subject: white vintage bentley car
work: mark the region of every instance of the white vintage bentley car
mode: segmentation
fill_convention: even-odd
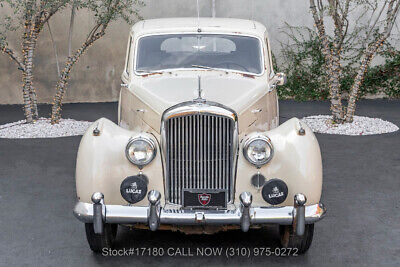
[[[83,136],[77,157],[76,176],[77,203],[74,209],[75,216],[85,224],[87,239],[91,249],[98,252],[113,245],[118,225],[126,225],[132,228],[181,231],[190,234],[212,234],[219,231],[259,229],[267,225],[279,225],[282,246],[295,249],[300,253],[307,252],[313,237],[314,223],[323,218],[326,211],[320,200],[322,187],[322,165],[319,145],[313,132],[297,118],[293,118],[280,125],[276,87],[285,83],[285,74],[274,72],[266,27],[257,22],[237,19],[207,18],[175,18],[139,21],[130,31],[119,102],[118,125],[105,118],[97,120]]]

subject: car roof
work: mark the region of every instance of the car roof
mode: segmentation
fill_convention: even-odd
[[[141,35],[163,33],[197,32],[199,28],[204,32],[228,33],[253,35],[264,38],[266,31],[265,26],[258,22],[250,20],[227,18],[207,18],[187,17],[183,17],[181,18],[167,18],[143,20],[136,23],[132,28],[132,32],[136,35]]]

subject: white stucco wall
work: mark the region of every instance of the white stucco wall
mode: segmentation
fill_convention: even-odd
[[[130,26],[123,22],[114,22],[109,28],[105,37],[95,43],[80,60],[73,70],[67,93],[64,98],[65,102],[85,102],[116,101],[118,96],[120,87],[120,77],[125,56],[127,38]],[[313,23],[309,10],[309,0],[253,0],[253,13],[252,9],[252,0],[216,0],[216,11],[217,17],[229,17],[249,19],[253,18],[266,26],[269,32],[273,51],[278,55],[280,50],[280,41],[285,41],[287,37],[282,33],[285,22],[298,26],[302,25],[312,27]],[[39,101],[43,103],[51,103],[55,91],[54,87],[57,81],[57,74],[54,53],[47,28],[45,28],[39,40],[35,61],[35,80],[34,84],[37,89]],[[141,9],[141,14],[145,19],[171,17],[190,17],[197,16],[196,0],[145,0],[146,6]],[[15,65],[4,55],[0,54],[0,104],[14,104],[22,102],[21,81],[20,74]],[[61,13],[56,15],[51,22],[52,29],[58,49],[61,64],[66,57],[70,10],[65,10]],[[77,49],[93,24],[90,15],[80,10],[77,14],[73,46]],[[212,0],[199,0],[201,17],[209,17],[212,13]],[[19,32],[9,37],[10,47],[20,48]],[[0,16],[10,11],[0,7]]]

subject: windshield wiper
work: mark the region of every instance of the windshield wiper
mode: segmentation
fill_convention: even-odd
[[[221,68],[209,67],[210,66],[196,65],[191,65],[191,67],[196,68],[211,70],[215,70],[220,71],[230,72],[230,70],[225,69]],[[151,74],[156,73],[160,73],[168,71],[167,69],[161,70],[155,70],[139,69],[140,70],[135,70],[136,72],[141,73],[149,73]]]
[[[166,71],[164,70],[151,70],[141,69],[139,70],[135,70],[136,72],[141,73],[151,73],[149,74],[156,73],[160,73]]]
[[[221,68],[209,67],[210,66],[196,65],[191,65],[192,67],[197,68],[212,70],[222,71],[229,72],[229,70]]]

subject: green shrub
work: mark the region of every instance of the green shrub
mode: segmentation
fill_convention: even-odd
[[[278,94],[281,99],[293,99],[301,101],[308,100],[325,100],[329,98],[329,91],[327,83],[328,78],[325,67],[325,60],[323,55],[319,38],[313,30],[308,28],[299,28],[288,26],[289,31],[285,33],[289,36],[290,44],[283,44],[281,54],[283,63],[278,66],[275,59],[275,70],[287,73],[288,80],[287,84],[278,88]],[[383,94],[389,98],[400,98],[400,51],[396,51],[393,47],[387,44],[378,56],[385,58],[384,63],[373,66],[367,71],[365,79],[360,91],[360,98],[370,95]],[[342,92],[348,92],[353,83],[361,53],[354,51],[342,61],[347,63],[342,66],[341,86]],[[350,46],[344,46],[344,49],[351,50]]]
[[[386,51],[380,54],[385,58],[385,63],[370,68],[366,75],[362,88],[362,92],[365,96],[366,93],[372,94],[383,93],[388,96],[386,97],[393,98],[400,98],[400,51],[390,51]]]

